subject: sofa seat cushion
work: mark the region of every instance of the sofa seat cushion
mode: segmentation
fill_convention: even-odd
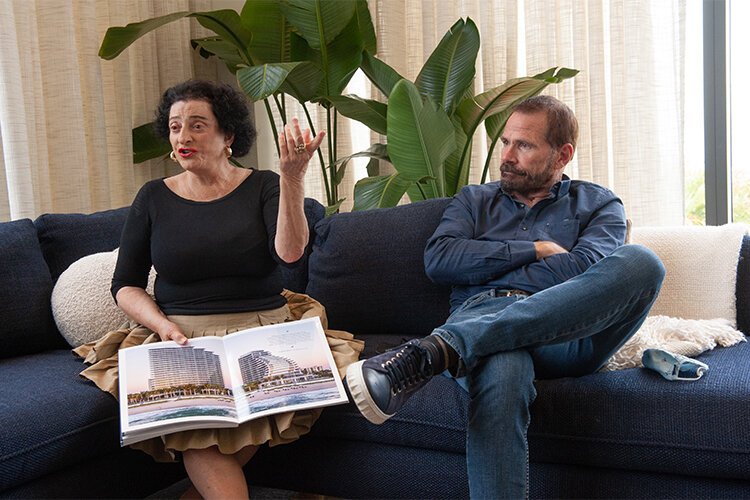
[[[49,349],[58,348],[64,345],[56,331],[52,316],[50,301],[53,283],[39,243],[34,225],[28,218],[9,222],[0,223],[0,311],[0,358],[34,353]]]
[[[536,462],[659,473],[679,473],[694,476],[750,480],[750,434],[743,423],[750,410],[750,345],[746,342],[730,348],[718,348],[699,357],[711,367],[708,373],[696,382],[669,382],[654,372],[641,368],[594,374],[586,377],[536,381],[538,396],[532,407],[532,421],[529,436],[531,462]],[[449,378],[438,375],[411,398],[400,412],[380,426],[372,425],[362,417],[352,404],[326,408],[310,434],[319,438],[366,442],[375,445],[411,447],[461,454],[465,452],[465,432],[468,420],[468,394]],[[372,337],[364,336],[366,342],[372,341]]]
[[[0,360],[0,464],[0,492],[81,462],[112,453],[119,449],[119,424],[118,407],[115,399],[78,375],[85,365],[66,348],[32,355]]]
[[[341,405],[326,408],[321,417],[313,427],[310,435],[333,439],[365,442],[373,446],[381,445],[407,447],[461,454],[465,453],[466,434],[465,430],[468,419],[468,394],[451,379],[441,375],[434,378],[422,389],[413,395],[400,411],[381,425],[373,425],[362,416],[353,404]]]
[[[532,423],[529,432],[531,460],[537,462],[559,463],[638,471],[674,473],[706,477],[750,479],[750,435],[745,424],[750,408],[750,343],[745,342],[733,347],[716,349],[697,358],[708,364],[710,369],[700,380],[691,382],[667,381],[655,372],[643,368],[595,374],[579,378],[537,381],[538,396],[532,408]]]

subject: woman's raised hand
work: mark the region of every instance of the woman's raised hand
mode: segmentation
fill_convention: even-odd
[[[292,119],[291,124],[287,123],[284,128],[284,132],[279,136],[280,156],[280,169],[281,175],[296,179],[302,181],[306,172],[308,163],[311,158],[322,142],[325,135],[324,131],[320,132],[313,138],[310,129],[306,129],[301,131],[298,119],[296,117]]]

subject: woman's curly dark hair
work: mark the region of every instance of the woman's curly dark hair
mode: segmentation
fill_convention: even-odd
[[[251,120],[245,95],[228,85],[201,80],[189,80],[169,88],[163,93],[156,112],[156,118],[154,124],[156,135],[169,141],[169,115],[171,107],[175,102],[190,100],[202,100],[209,103],[217,120],[219,128],[223,133],[235,136],[232,145],[233,156],[241,157],[248,153],[256,138],[256,131]]]

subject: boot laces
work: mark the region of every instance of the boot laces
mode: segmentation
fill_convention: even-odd
[[[392,392],[396,394],[427,379],[431,376],[431,367],[428,356],[427,351],[423,348],[414,344],[406,344],[390,358],[381,365],[385,369],[385,373],[390,382]]]

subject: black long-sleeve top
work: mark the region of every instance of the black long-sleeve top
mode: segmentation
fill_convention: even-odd
[[[279,263],[283,263],[276,253],[274,246],[279,198],[279,176],[273,172],[256,170],[233,191],[220,199],[204,202],[187,200],[172,192],[161,178],[148,182],[139,191],[131,207],[122,233],[119,253],[111,288],[114,298],[120,289],[126,286],[146,287],[152,263],[157,273],[154,290],[156,303],[165,314],[199,315],[273,309],[287,303],[281,294],[282,286]]]

